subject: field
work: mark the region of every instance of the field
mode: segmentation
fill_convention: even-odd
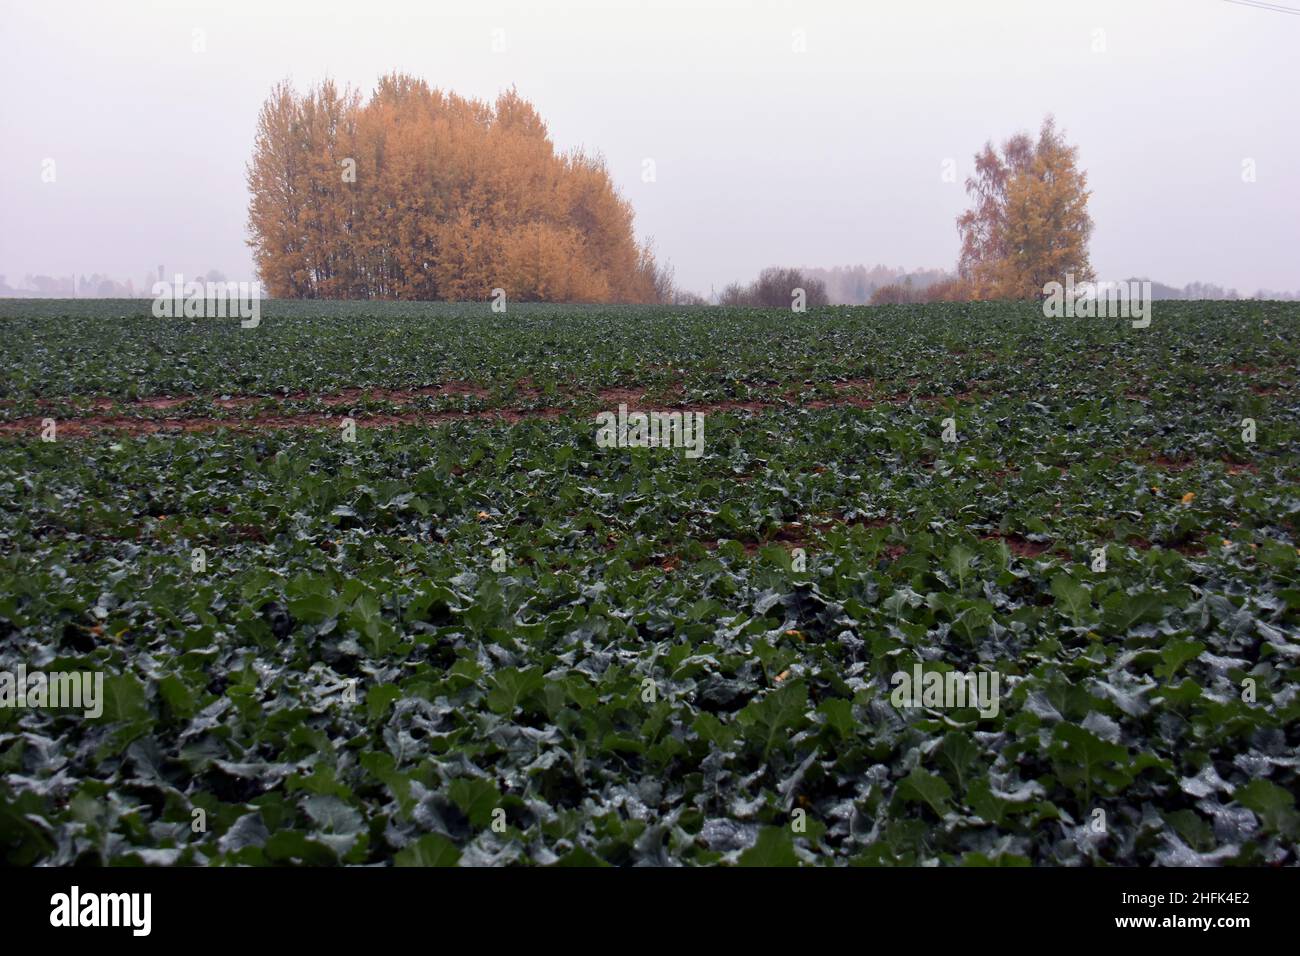
[[[1107,319],[1046,319],[1033,304],[907,306],[790,313],[712,309],[513,306],[271,302],[254,330],[227,320],[153,320],[145,302],[0,300],[0,669],[104,673],[104,713],[0,708],[0,854],[11,864],[1160,864],[1300,864],[1297,757],[1300,740],[1300,304],[1157,302],[1149,329]],[[594,416],[619,407],[703,411],[706,453],[692,460],[675,448],[597,448]],[[891,675],[926,670],[999,675],[996,714],[970,707],[895,706]]]

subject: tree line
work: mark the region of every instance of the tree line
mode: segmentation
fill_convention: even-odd
[[[396,72],[382,79],[369,99],[326,81],[299,95],[287,81],[276,86],[260,111],[253,157],[248,167],[250,246],[266,293],[277,298],[483,300],[503,291],[508,301],[694,303],[699,297],[674,288],[672,270],[657,261],[650,244],[636,241],[631,205],[618,193],[602,160],[579,151],[558,154],[536,109],[512,89],[490,103],[431,88],[418,78]],[[962,247],[955,274],[766,269],[750,284],[731,283],[717,297],[721,305],[789,308],[798,288],[809,308],[845,299],[841,287],[853,289],[854,300],[887,303],[1039,298],[1045,284],[1072,274],[1077,283],[1094,279],[1087,246],[1094,226],[1088,212],[1087,174],[1078,167],[1077,153],[1048,116],[1035,139],[1024,132],[1007,139],[1000,151],[986,143],[965,186],[973,205],[956,220]]]

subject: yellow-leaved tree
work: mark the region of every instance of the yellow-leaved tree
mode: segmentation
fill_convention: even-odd
[[[510,301],[619,302],[664,302],[671,293],[671,270],[656,262],[650,244],[635,240],[632,207],[620,196],[602,160],[581,153],[557,154],[538,111],[512,89],[490,103],[436,90],[417,77],[395,74],[382,78],[369,100],[326,81],[300,96],[287,82],[275,87],[260,113],[253,157],[248,167],[250,244],[266,291],[275,297],[487,300],[501,287]]]
[[[1050,116],[1044,120],[1036,143],[1026,133],[1018,134],[1005,142],[1000,155],[989,142],[975,158],[976,172],[965,184],[975,206],[957,219],[962,245],[958,271],[972,299],[1032,299],[1042,297],[1044,284],[1053,281],[1065,283],[1067,274],[1072,274],[1076,283],[1094,279],[1087,248],[1093,225],[1087,210],[1087,175],[1077,165],[1077,147],[1067,145]]]

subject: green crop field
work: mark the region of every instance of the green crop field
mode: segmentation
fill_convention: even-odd
[[[1160,302],[1147,329],[1110,319],[1046,319],[1035,305],[961,304],[779,312],[658,307],[581,307],[269,302],[256,329],[225,320],[152,319],[146,302],[0,300],[0,670],[103,674],[102,711],[0,707],[0,855],[11,864],[1136,864],[1297,864],[1300,710],[1300,303]],[[598,447],[596,415],[619,407],[704,413],[704,450]],[[996,675],[995,707],[896,700],[898,673]]]

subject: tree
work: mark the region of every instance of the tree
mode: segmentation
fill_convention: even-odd
[[[654,303],[671,304],[682,304],[681,299],[682,295],[689,295],[678,290],[675,284],[675,271],[670,262],[656,260],[653,239],[647,239],[641,250],[641,258],[638,264],[638,279],[643,289],[650,290],[646,300]]]
[[[248,172],[250,242],[260,277],[272,297],[487,300],[500,287],[514,301],[648,302],[671,296],[671,272],[656,262],[652,249],[635,241],[632,207],[618,194],[603,160],[580,153],[557,154],[537,110],[512,89],[490,103],[436,90],[419,78],[397,73],[382,78],[369,100],[326,81],[300,97],[287,82],[275,87],[262,109]]]
[[[262,108],[258,121],[253,159],[248,169],[247,180],[250,193],[249,226],[253,239],[255,265],[269,294],[276,297],[298,297],[306,294],[309,288],[309,278],[304,251],[304,230],[300,222],[304,204],[305,179],[301,165],[301,149],[296,125],[299,105],[291,86],[286,82],[276,86]]]
[[[956,220],[962,241],[958,271],[972,297],[979,299],[1001,298],[1016,299],[1039,298],[1047,282],[1064,280],[1068,272],[1077,283],[1094,279],[1087,248],[1093,225],[1087,210],[1087,175],[1077,166],[1077,147],[1067,145],[1050,116],[1044,120],[1036,143],[1024,132],[1004,142],[1001,156],[989,142],[975,158],[976,174],[965,183],[975,205]]]

